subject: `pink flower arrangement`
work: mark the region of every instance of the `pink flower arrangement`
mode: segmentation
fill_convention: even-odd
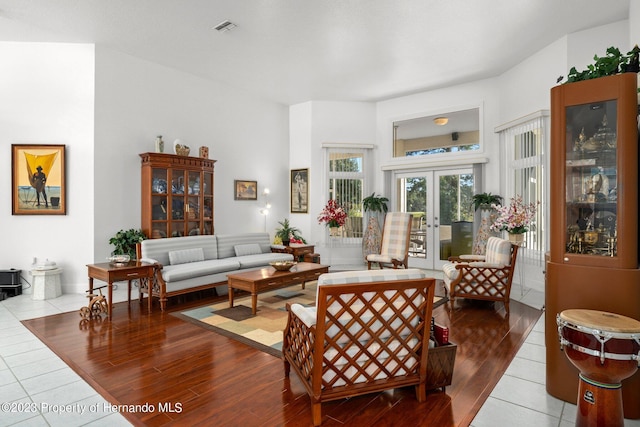
[[[318,220],[319,223],[326,223],[330,227],[339,227],[344,225],[346,221],[347,215],[345,211],[334,199],[330,199],[319,215]]]
[[[533,203],[525,204],[521,196],[518,195],[511,199],[511,203],[507,206],[500,206],[492,204],[492,208],[496,209],[498,213],[498,217],[490,227],[491,230],[505,230],[510,233],[515,234],[521,234],[527,232],[529,226],[535,217],[538,203]]]

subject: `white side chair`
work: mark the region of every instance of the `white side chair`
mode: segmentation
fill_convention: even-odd
[[[412,219],[411,213],[397,212],[391,212],[386,215],[382,235],[381,250],[381,254],[370,254],[366,257],[369,271],[373,264],[377,263],[381,269],[385,266],[392,266],[395,270],[400,266],[408,269],[408,258]]]

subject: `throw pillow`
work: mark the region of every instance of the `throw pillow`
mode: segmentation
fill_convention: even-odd
[[[193,248],[189,249],[172,251],[169,252],[169,260],[171,265],[183,264],[193,262],[204,261],[204,253],[203,248]]]
[[[252,244],[247,244],[235,245],[234,248],[236,256],[240,256],[251,255],[261,254],[262,252],[260,245],[256,243]]]

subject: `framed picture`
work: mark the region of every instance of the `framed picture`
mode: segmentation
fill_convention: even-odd
[[[308,213],[308,195],[309,197],[308,184],[309,173],[308,169],[295,169],[291,171],[290,183],[291,187],[290,212],[293,213]]]
[[[234,183],[234,200],[257,200],[257,181],[235,180]]]
[[[66,215],[65,150],[65,145],[26,145],[12,144],[12,215]]]

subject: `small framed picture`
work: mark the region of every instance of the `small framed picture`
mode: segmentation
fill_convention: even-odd
[[[308,198],[309,194],[308,187],[309,169],[295,169],[291,171],[291,192],[290,213],[308,213]]]
[[[65,145],[32,144],[30,145],[12,144],[12,215],[66,215],[65,151]]]
[[[257,200],[257,181],[239,180],[234,180],[234,200]]]

